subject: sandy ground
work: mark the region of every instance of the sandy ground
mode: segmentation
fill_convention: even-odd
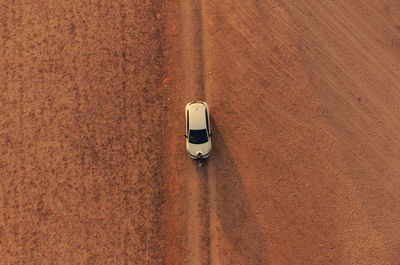
[[[14,1],[1,4],[1,98],[0,126],[1,162],[0,216],[1,264],[158,264],[162,262],[160,212],[162,201],[162,177],[160,173],[164,108],[158,107],[164,96],[160,86],[162,77],[161,24],[156,15],[160,6],[140,1],[120,1],[112,3],[108,1]]]
[[[1,5],[0,146],[0,264],[377,264],[398,264],[400,260],[400,114],[400,57],[400,3],[396,1],[242,1],[168,1],[66,1],[33,3],[21,1]],[[192,100],[206,100],[211,108],[213,136],[213,155],[201,169],[188,158],[184,149],[184,105]]]
[[[195,171],[189,160],[182,162],[183,145],[178,132],[171,131],[168,143],[171,148],[178,146],[171,161],[175,166],[171,175],[184,177],[179,183],[179,189],[184,191],[175,200],[186,206],[185,211],[174,211],[176,221],[186,219],[179,238],[185,248],[185,264],[395,264],[399,262],[400,233],[399,194],[400,151],[399,146],[399,69],[399,4],[395,0],[379,4],[374,1],[302,1],[188,1],[178,6],[182,11],[179,17],[172,10],[166,30],[173,29],[169,38],[171,57],[168,67],[178,64],[178,69],[169,69],[170,94],[174,106],[181,106],[194,99],[206,100],[211,107],[214,133],[214,152],[205,168]],[[177,129],[184,122],[180,107],[169,111],[168,123]],[[171,255],[182,253],[171,251]]]

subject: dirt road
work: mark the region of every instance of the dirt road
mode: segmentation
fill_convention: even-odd
[[[102,1],[8,2],[1,5],[0,146],[0,255],[2,264],[353,264],[397,264],[400,260],[400,148],[400,92],[400,4],[395,0],[383,1],[247,1],[125,1]],[[211,108],[213,139],[213,155],[201,169],[188,158],[184,149],[184,105],[192,100],[206,100]]]

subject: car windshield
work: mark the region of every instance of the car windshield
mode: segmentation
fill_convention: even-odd
[[[190,130],[189,135],[189,142],[195,144],[199,144],[206,143],[208,140],[206,129],[201,129],[203,130]]]

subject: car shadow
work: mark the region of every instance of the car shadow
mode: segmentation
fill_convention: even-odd
[[[265,264],[267,260],[267,244],[257,220],[255,213],[252,211],[247,192],[236,164],[214,120],[211,117],[211,124],[213,132],[212,140],[213,150],[210,157],[198,171],[199,175],[204,177],[203,184],[204,192],[209,192],[207,177],[214,177],[215,179],[217,220],[221,225],[225,235],[234,250],[232,257],[238,256],[243,264]],[[207,203],[209,204],[209,197]]]

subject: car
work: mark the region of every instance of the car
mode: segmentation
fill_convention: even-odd
[[[190,158],[195,159],[204,159],[209,157],[211,153],[211,137],[212,135],[210,125],[209,107],[206,102],[200,101],[195,101],[187,104],[185,108],[186,126],[186,149],[188,154]]]

